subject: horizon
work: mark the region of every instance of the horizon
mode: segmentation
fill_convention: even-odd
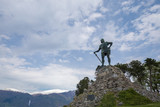
[[[0,73],[0,89],[13,88],[13,89],[22,90],[29,92],[42,92],[46,90],[52,90],[56,89],[63,90],[75,90],[79,81],[85,77],[88,77],[94,80],[95,75],[94,75],[96,67],[101,64],[93,53],[95,51],[99,48],[101,38],[109,42],[113,42],[111,49],[111,65],[114,65],[118,63],[127,63],[133,60],[138,60],[142,62],[147,58],[152,58],[160,61],[160,17],[160,1],[156,0],[121,0],[117,1],[109,0],[82,0],[78,1],[70,0],[64,0],[60,1],[56,0],[47,0],[43,1],[31,0],[30,1],[22,0],[13,1],[9,0],[1,0],[0,3]],[[105,65],[108,65],[107,58],[105,56]],[[101,58],[100,52],[96,54]]]

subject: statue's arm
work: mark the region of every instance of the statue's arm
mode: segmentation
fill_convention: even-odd
[[[108,42],[109,46],[110,44],[109,49],[111,47],[113,43],[112,42]]]
[[[101,46],[99,46],[99,49],[93,53],[99,52],[101,50]]]

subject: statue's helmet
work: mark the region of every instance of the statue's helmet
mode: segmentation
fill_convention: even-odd
[[[105,42],[103,38],[101,39],[101,43],[104,43]]]

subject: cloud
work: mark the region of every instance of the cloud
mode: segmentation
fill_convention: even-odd
[[[160,55],[159,55],[157,57],[160,61]]]
[[[145,35],[139,35],[135,32],[129,32],[125,34],[119,39],[119,40],[123,42],[133,42],[142,41],[146,39]]]
[[[120,14],[121,10],[118,10],[114,12],[116,13],[112,14],[115,16],[119,14]]]
[[[144,61],[144,57],[142,56],[128,56],[130,57],[125,57],[124,61],[125,59],[125,63],[129,63],[134,60]]]
[[[138,5],[136,6],[124,6],[122,9],[122,11],[126,13],[127,14],[133,13],[137,13],[138,11],[142,6],[143,5]]]
[[[77,61],[83,61],[83,58],[81,57],[76,58]]]
[[[110,21],[106,26],[105,31],[103,35],[103,37],[106,41],[111,42],[113,42],[112,49],[119,49],[119,45],[120,47],[125,41],[125,39],[121,39],[124,37],[124,29],[119,27],[119,26],[114,23],[116,22]]]
[[[20,90],[24,90],[29,92],[33,92],[38,91],[52,89],[70,90],[74,90],[76,88],[76,84],[84,77],[87,76],[91,78],[95,77],[94,76],[94,71],[87,69],[82,69],[84,68],[79,69],[68,67],[61,65],[53,63],[45,64],[45,67],[44,65],[39,67],[32,67],[32,62],[27,62],[27,60],[25,59],[14,55],[12,50],[11,50],[4,45],[0,45],[0,81],[2,81],[0,85],[0,88],[3,89],[8,88],[12,88]],[[60,59],[60,62],[64,63],[69,62],[66,60]],[[78,60],[82,60],[82,58],[78,58]]]
[[[117,40],[116,36],[117,37],[119,33],[119,29],[120,30],[118,26],[116,26],[114,22],[110,21],[106,26],[106,29],[104,33],[104,39],[106,39],[108,41],[116,41]]]
[[[158,17],[160,17],[160,12],[158,11],[159,7],[159,5],[153,5],[148,9],[144,9],[143,14],[142,14],[138,17],[131,21],[131,25],[129,22],[127,26],[132,26],[133,29],[135,29],[136,30],[131,30],[128,32],[124,32],[129,28],[127,28],[124,26],[126,29],[119,29],[119,26],[113,25],[115,24],[111,24],[109,25],[113,27],[108,27],[110,28],[114,29],[112,30],[106,31],[106,34],[110,34],[113,36],[109,37],[113,39],[115,44],[115,41],[117,45],[115,46],[121,46],[120,51],[124,51],[134,49],[138,49],[143,48],[148,45],[155,44],[159,43],[160,39],[159,32],[160,34],[160,21]],[[130,2],[128,5],[126,4],[124,8],[131,10],[131,7],[128,7],[129,4],[130,6]],[[140,5],[143,6],[141,3],[137,8],[136,11],[134,12],[138,11],[137,9],[141,8],[140,7]],[[136,8],[136,6],[133,6],[132,8]],[[115,36],[118,35],[120,36]]]
[[[3,57],[10,55],[12,52],[10,48],[6,47],[6,45],[5,44],[1,44],[0,47],[0,58]]]
[[[92,21],[94,21],[98,18],[102,18],[104,16],[100,13],[94,13],[90,15],[88,19],[87,17],[87,21],[86,19],[87,23],[88,23]]]
[[[0,59],[0,63],[3,65],[9,65],[7,64],[11,65],[10,64],[17,67],[18,66],[22,66],[23,65],[30,64],[26,62],[25,59],[20,58],[16,57],[3,57],[1,58]]]
[[[139,5],[137,5],[135,0],[127,0],[129,1],[125,1],[121,3],[122,9],[122,11],[126,13],[127,14],[133,13],[137,13],[137,12],[141,13],[141,10],[145,11],[147,10],[143,9],[140,10],[141,7],[144,8],[148,7],[154,4],[155,0],[153,0],[145,1],[147,0],[143,1],[139,1],[141,2],[137,4]]]
[[[95,46],[95,48],[99,45],[100,41],[101,38],[100,38],[96,36],[97,37],[93,37],[92,40],[92,44],[94,48]],[[93,54],[93,53],[92,52],[92,54]]]
[[[128,45],[124,43],[120,46],[119,50],[122,51],[130,51],[131,49],[132,48]]]
[[[66,63],[71,62],[69,60],[59,59],[59,62],[64,63]]]
[[[138,11],[141,6],[142,5],[140,5],[130,8],[130,11],[134,13],[137,12],[138,12]]]
[[[101,14],[96,12],[97,8],[101,6],[102,0],[96,1],[98,0],[80,0],[82,1],[68,0],[57,1],[49,0],[44,1],[42,0],[39,1],[35,0],[26,1],[24,0],[10,1],[6,1],[2,0],[0,4],[0,13],[2,18],[0,18],[1,25],[0,26],[0,32],[3,34],[7,34],[11,36],[15,34],[25,36],[22,39],[21,46],[16,47],[13,49],[17,49],[17,53],[25,53],[29,52],[30,54],[33,53],[44,51],[48,51],[52,53],[56,51],[65,50],[84,50],[88,49],[88,41],[90,37],[95,30],[94,26],[90,26],[86,23],[83,20],[87,18],[90,22],[91,21],[103,16]],[[68,24],[68,21],[71,20],[72,18],[72,26]]]
[[[100,11],[103,13],[105,13],[109,11],[109,9],[102,6],[101,5]]]
[[[16,49],[13,50],[15,50],[19,53],[23,53],[32,54],[39,52],[48,53],[53,53],[57,51],[72,50],[86,50],[90,49],[90,46],[88,44],[87,46],[88,40],[92,34],[95,30],[95,28],[93,27],[85,26],[81,25],[83,24],[77,23],[74,28],[68,28],[63,30],[65,31],[61,32],[58,32],[54,33],[47,35],[49,34],[44,34],[38,35],[40,34],[35,34],[29,35],[24,38],[23,38],[22,42],[22,46],[14,48]]]
[[[146,0],[148,1],[142,1],[141,4],[145,6],[150,6],[156,1],[154,0],[148,0],[150,1]]]
[[[0,41],[3,39],[9,40],[11,38],[5,35],[0,35]]]
[[[159,37],[160,31],[160,21],[158,17],[160,17],[159,14],[160,14],[158,10],[160,6],[156,5],[149,7],[149,9],[143,9],[146,11],[142,11],[141,7],[144,5],[140,3],[139,5],[133,5],[133,2],[129,1],[126,2],[121,5],[123,6],[122,11],[124,8],[126,12],[129,12],[128,15],[133,12],[138,12],[140,8],[142,13],[142,14],[139,15],[129,22],[128,20],[122,19],[126,21],[122,23],[125,23],[123,27],[120,25],[115,22],[117,21],[109,21],[107,25],[106,23],[106,26],[104,34],[104,39],[108,41],[112,41],[113,42],[113,46],[112,49],[117,49],[121,51],[129,51],[132,49],[137,50],[143,48],[148,45],[151,44],[155,44],[160,43],[157,41],[160,41],[160,35]],[[119,10],[117,11],[115,11],[115,13],[122,12]],[[117,47],[121,46],[120,47],[120,48]]]
[[[120,5],[124,6],[133,4],[133,0],[129,0],[122,2],[122,4]]]
[[[150,6],[155,2],[155,0],[143,1],[139,1],[141,2],[137,4],[139,5],[137,5],[135,0],[127,0],[129,1],[125,1],[121,3],[122,9],[122,11],[126,13],[126,14],[135,13],[139,12],[140,14],[141,10],[144,10],[142,9],[140,10],[141,7],[144,7],[142,8]]]
[[[160,5],[155,5],[151,7],[150,10],[150,11],[155,12],[156,11],[160,11]]]
[[[76,88],[76,84],[85,76],[93,78],[94,74],[94,71],[86,69],[80,69],[72,68],[61,65],[51,62],[44,64],[46,65],[34,67],[37,65],[32,66],[33,62],[29,61],[31,56],[36,54],[39,59],[38,55],[43,54],[56,54],[61,51],[80,50],[88,50],[92,48],[90,45],[89,40],[92,35],[97,29],[93,26],[89,25],[90,22],[102,17],[102,14],[97,12],[97,9],[101,7],[102,0],[82,0],[78,1],[72,0],[63,0],[59,1],[51,0],[28,0],[30,1],[22,0],[11,1],[9,0],[1,0],[0,3],[0,40],[6,39],[8,44],[0,44],[0,81],[4,81],[0,84],[0,88],[7,88],[9,87],[21,90],[32,91],[30,92],[37,91],[48,89],[65,89],[70,90]],[[61,58],[59,60],[60,64],[69,62],[70,61],[65,59]],[[105,7],[101,9],[104,13],[107,11]],[[82,61],[84,59],[78,56],[78,61]],[[89,23],[84,22],[87,19]],[[18,46],[15,42],[15,39],[18,43]],[[32,59],[37,60],[36,58]]]
[[[135,20],[134,19],[133,23],[135,27],[139,33],[139,35],[140,35],[144,36],[143,35],[147,37],[146,39],[148,43],[159,43],[160,39],[159,32],[160,34],[160,19],[157,17],[160,17],[160,13],[149,13],[151,14],[147,13],[149,14],[145,14],[141,16]]]
[[[49,90],[38,92],[34,92],[29,94],[35,95],[33,94],[46,94],[59,93],[67,92],[69,90],[62,90],[58,89],[52,89],[54,90]]]
[[[19,67],[21,66],[16,67],[11,64],[6,64],[0,67],[0,80],[3,81],[0,86],[0,88],[6,88],[10,87],[21,90],[29,91],[33,92],[34,91],[39,91],[44,88],[47,89],[59,89],[72,90],[76,88],[76,85],[79,81],[81,79],[85,76],[87,76],[91,78],[93,78],[94,74],[94,71],[85,69],[75,69],[66,67],[61,65],[55,64],[50,64],[46,66],[44,66],[40,68],[35,68]]]
[[[113,42],[112,49],[113,50],[112,57],[120,56],[115,52],[120,52],[126,55],[127,59],[136,59],[136,57],[130,57],[132,49],[135,53],[136,51],[137,58],[145,51],[151,50],[152,47],[156,47],[155,50],[158,50],[160,38],[160,24],[159,16],[160,18],[159,4],[153,5],[154,0],[148,1],[141,1],[138,3],[134,0],[130,0],[115,2],[108,2],[100,0],[63,0],[59,1],[51,0],[14,0],[16,1],[8,0],[1,0],[0,3],[0,65],[0,81],[4,82],[0,85],[0,88],[9,88],[7,87],[31,91],[36,91],[52,89],[75,89],[77,82],[85,76],[93,78],[94,72],[86,65],[92,61],[92,56],[87,56],[90,51],[97,50],[100,43],[100,39],[103,38],[107,41]],[[85,64],[86,69],[77,68],[73,65],[68,64],[74,60],[76,63],[84,65],[84,60],[81,56],[82,52],[89,59],[85,59]],[[154,55],[158,57],[158,52]],[[63,65],[70,65],[68,67]],[[150,54],[149,52],[144,55]]]

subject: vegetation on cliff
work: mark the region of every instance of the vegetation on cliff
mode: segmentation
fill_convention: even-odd
[[[143,105],[152,103],[152,101],[145,97],[141,95],[135,91],[131,88],[130,89],[121,91],[119,93],[107,92],[103,97],[98,107],[115,107],[119,105],[117,104],[121,104],[125,106],[138,105]]]
[[[140,105],[152,103],[152,101],[145,97],[141,95],[135,91],[131,88],[127,90],[120,91],[118,95],[118,100],[124,103],[122,104],[124,105]]]
[[[103,97],[98,107],[115,107],[116,105],[116,98],[113,92],[107,92]]]
[[[121,68],[120,69],[124,72],[122,73],[126,73],[129,78],[132,77],[132,79],[136,80],[147,89],[150,89],[151,92],[155,92],[160,93],[160,65],[160,61],[156,61],[155,59],[150,58],[146,58],[143,63],[137,60],[134,60],[129,63],[124,63],[126,64],[119,63],[114,66]]]
[[[88,89],[88,85],[94,81],[92,80],[91,80],[87,77],[85,77],[81,80],[80,81],[77,85],[77,90],[75,92],[76,97],[77,96],[83,93],[85,89]]]

